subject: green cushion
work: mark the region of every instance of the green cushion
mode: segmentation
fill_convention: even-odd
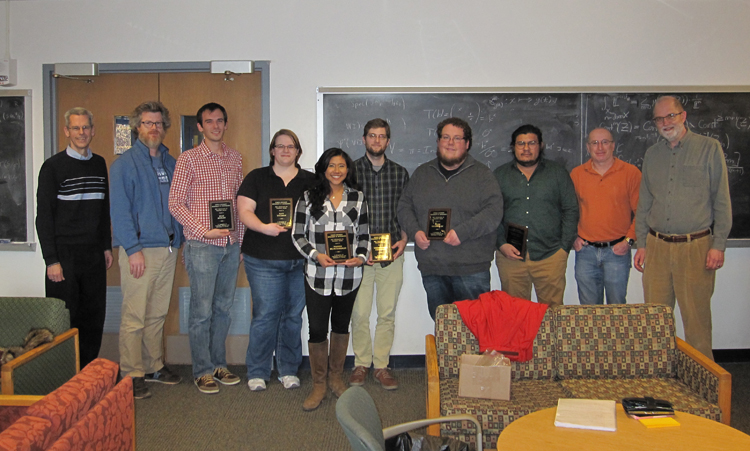
[[[49,328],[56,336],[70,329],[69,313],[63,300],[52,298],[18,297],[0,297],[0,347],[21,346],[25,337],[32,328]]]

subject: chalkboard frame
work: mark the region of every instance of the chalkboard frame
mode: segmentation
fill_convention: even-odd
[[[0,251],[28,251],[33,252],[37,249],[34,240],[34,210],[33,212],[35,194],[34,187],[33,148],[32,117],[32,90],[20,89],[14,90],[0,90],[0,97],[24,97],[24,125],[25,147],[24,151],[25,159],[25,181],[26,203],[25,211],[26,217],[26,241],[15,241],[8,243],[0,243]]]
[[[582,94],[610,94],[623,93],[644,94],[697,93],[750,93],[750,86],[736,86],[732,85],[718,86],[708,86],[687,85],[683,86],[639,86],[545,87],[318,87],[316,97],[317,115],[317,157],[325,151],[325,107],[324,97],[332,95],[358,95],[381,94],[386,95],[409,94]],[[750,238],[730,238],[727,243],[727,247],[750,247]],[[583,162],[583,155],[579,164]],[[585,126],[582,122],[581,127]]]

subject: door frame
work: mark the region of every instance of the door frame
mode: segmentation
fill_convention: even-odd
[[[57,103],[56,98],[57,80],[54,76],[55,64],[43,64],[43,120],[44,142],[44,160],[54,155],[60,149],[57,137]],[[166,62],[144,63],[98,63],[99,74],[114,73],[139,73],[210,72],[210,61],[203,62]],[[264,60],[260,61],[256,60],[254,64],[254,70],[261,73],[261,149],[267,149],[270,143],[270,61]],[[262,160],[262,166],[270,165],[270,155],[266,152],[261,152]]]

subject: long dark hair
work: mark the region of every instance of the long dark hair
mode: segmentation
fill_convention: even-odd
[[[316,181],[309,191],[309,199],[311,206],[311,212],[315,213],[323,210],[323,204],[326,198],[331,192],[330,184],[325,175],[327,169],[330,162],[333,157],[340,156],[344,159],[347,167],[347,175],[344,182],[348,187],[359,190],[359,186],[356,181],[355,176],[355,169],[352,160],[346,152],[339,148],[328,148],[321,156],[315,166]]]

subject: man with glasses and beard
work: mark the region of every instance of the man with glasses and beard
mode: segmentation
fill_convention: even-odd
[[[541,130],[534,125],[526,124],[513,131],[511,142],[514,160],[496,169],[494,173],[503,194],[504,211],[501,225],[497,230],[497,254],[496,261],[503,291],[512,296],[530,300],[532,284],[536,293],[538,302],[550,305],[562,305],[566,282],[566,273],[568,254],[577,235],[578,206],[574,185],[565,167],[551,160],[543,158],[544,145]]]
[[[437,127],[437,158],[418,167],[412,176],[403,193],[398,206],[398,222],[415,243],[415,254],[427,296],[429,312],[434,321],[436,308],[440,305],[470,299],[477,299],[481,293],[490,292],[490,272],[496,230],[502,218],[503,200],[498,184],[487,167],[476,160],[468,153],[472,143],[472,132],[468,123],[461,119],[453,117],[443,120]]]
[[[634,259],[634,267],[643,274],[644,301],[674,307],[676,298],[681,312],[686,342],[713,360],[712,341],[711,299],[714,290],[715,272],[723,266],[726,243],[732,224],[732,218],[727,169],[721,144],[715,139],[693,133],[686,126],[686,111],[678,99],[672,96],[663,96],[656,100],[653,112],[653,121],[664,140],[660,140],[646,151],[636,217],[637,250]]]
[[[398,383],[388,367],[394,335],[396,307],[403,281],[404,252],[407,240],[406,234],[397,223],[396,210],[401,195],[409,177],[405,168],[389,159],[385,155],[390,139],[390,126],[384,119],[372,119],[365,124],[363,138],[366,154],[354,162],[357,181],[365,195],[368,206],[368,215],[370,234],[389,234],[388,242],[392,250],[392,261],[372,262],[372,251],[363,269],[363,276],[354,306],[351,323],[352,331],[352,345],[355,355],[355,367],[350,378],[350,386],[363,386],[370,366],[374,366],[373,376],[385,390],[398,389]],[[377,322],[373,341],[370,330],[370,319],[375,287],[376,291]]]
[[[122,376],[132,376],[134,397],[138,399],[149,398],[151,394],[145,382],[156,382],[171,385],[178,384],[182,378],[164,365],[162,346],[163,328],[171,296],[178,250],[182,241],[182,228],[168,211],[168,197],[176,162],[162,142],[170,125],[169,110],[157,101],[148,101],[138,106],[130,116],[130,128],[138,134],[137,142],[111,164],[111,211],[114,245],[119,247],[119,262],[123,300],[119,340],[120,366]]]

